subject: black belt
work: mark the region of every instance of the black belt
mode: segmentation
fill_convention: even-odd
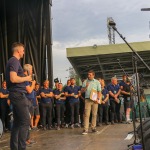
[[[41,102],[45,104],[51,103],[52,102]]]

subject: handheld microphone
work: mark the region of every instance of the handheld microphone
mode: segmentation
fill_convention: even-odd
[[[30,76],[30,73],[28,69],[27,72],[28,76]]]
[[[32,74],[32,80],[36,79],[35,78],[35,74]]]

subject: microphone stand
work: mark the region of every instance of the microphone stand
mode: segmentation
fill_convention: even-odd
[[[140,105],[140,94],[139,81],[139,77],[137,69],[137,63],[138,59],[144,64],[146,68],[150,71],[150,68],[149,67],[139,55],[129,44],[125,39],[126,38],[122,36],[119,32],[115,26],[116,25],[115,23],[113,24],[110,23],[110,24],[112,27],[118,34],[128,46],[132,51],[134,54],[134,59],[135,57],[134,61],[135,71],[136,76],[137,90],[138,101],[139,107],[140,124],[141,126],[140,125],[141,132],[142,142],[143,150],[145,150],[145,145],[143,133],[143,130],[142,117]]]
[[[130,94],[131,99],[132,111],[133,126],[134,131],[133,129],[133,131],[128,133],[129,134],[130,133],[134,133],[134,144],[131,144],[127,146],[130,147],[130,146],[140,144],[136,141],[138,141],[137,136],[137,134],[135,133],[137,133],[135,121],[135,109],[134,105],[133,94],[135,94],[135,88],[131,82],[130,83],[133,89],[131,90],[130,88],[130,92],[131,96]],[[119,65],[123,72],[130,81],[129,76],[125,71],[121,64],[120,65],[120,61],[121,60],[117,59]]]

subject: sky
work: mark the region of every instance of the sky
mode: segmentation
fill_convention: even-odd
[[[147,1],[137,0],[81,0],[52,0],[52,28],[53,48],[52,46],[53,52],[53,68],[54,78],[58,77],[65,85],[67,79],[69,75],[68,68],[72,67],[66,56],[66,48],[75,47],[89,46],[93,46],[94,44],[99,45],[105,45],[109,44],[107,26],[107,18],[112,17],[116,24],[118,30],[126,39],[129,43],[132,42],[149,41],[150,29],[149,20],[150,22],[150,11],[141,11],[141,8],[150,8],[150,4]],[[116,43],[124,43],[122,39],[115,32],[115,37]]]

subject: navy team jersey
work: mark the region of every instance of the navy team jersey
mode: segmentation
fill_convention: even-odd
[[[74,93],[74,95],[78,95],[79,91],[80,91],[80,87],[76,86],[72,87],[74,86],[67,86],[65,90],[66,93],[67,91],[69,95],[70,94]],[[75,98],[74,96],[69,96],[68,99],[70,103],[74,103],[79,101],[79,98]]]
[[[117,94],[120,89],[120,88],[119,84],[116,85],[110,84],[107,86],[108,93],[110,90],[113,94]],[[113,98],[110,94],[109,97],[109,99],[112,100],[114,100],[114,96]]]
[[[41,88],[40,90],[40,94],[42,92],[46,94],[50,94],[48,93],[53,92],[51,88],[45,89],[46,88]],[[44,103],[48,103],[52,101],[52,98],[50,97],[47,98],[41,97],[41,102]]]
[[[59,95],[60,93],[64,93],[64,91],[61,91],[57,89],[56,89],[54,90],[53,91],[54,95]],[[57,99],[59,100],[55,99],[55,103],[58,104],[65,104],[65,100],[61,100]]]
[[[20,61],[15,57],[11,57],[8,62],[6,68],[6,79],[7,87],[9,91],[10,92],[14,92],[27,93],[26,90],[26,86],[25,82],[19,83],[12,83],[10,80],[10,73],[11,71],[16,72],[18,76],[23,77],[24,77],[24,74],[23,69],[20,64]]]

